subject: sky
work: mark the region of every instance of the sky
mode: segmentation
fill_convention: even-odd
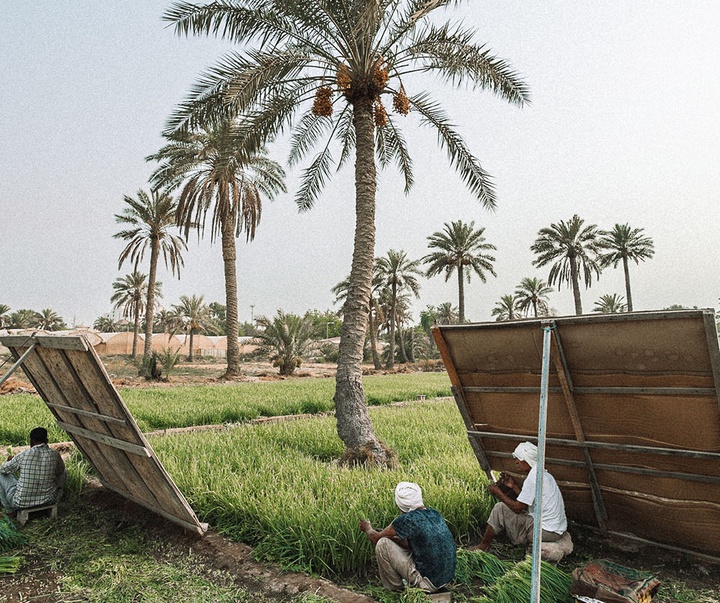
[[[473,0],[442,15],[476,29],[476,39],[512,65],[530,87],[531,104],[519,109],[483,90],[455,89],[427,76],[405,84],[409,94],[426,89],[441,103],[470,148],[494,179],[498,202],[495,212],[486,210],[470,195],[429,129],[420,128],[412,113],[403,125],[414,162],[415,184],[408,196],[394,167],[378,172],[376,257],[400,249],[416,260],[428,254],[427,238],[453,220],[473,221],[496,248],[495,272],[484,284],[475,274],[466,289],[466,317],[486,322],[501,296],[513,292],[523,277],[548,278],[549,268],[535,269],[530,248],[542,228],[577,215],[604,230],[626,222],[654,240],[655,258],[630,267],[635,310],[663,309],[671,305],[718,307],[720,295],[718,227],[720,212],[720,4],[715,0],[625,0],[567,1]],[[170,114],[202,73],[235,47],[220,39],[177,36],[161,18],[170,1],[21,0],[3,3],[0,19],[0,298],[12,310],[53,308],[71,325],[90,325],[98,317],[112,312],[112,282],[133,270],[129,263],[117,269],[123,243],[113,238],[124,197],[146,189],[155,165],[144,160],[163,145],[162,131]],[[350,273],[354,221],[354,194],[352,164],[336,173],[311,211],[299,213],[293,199],[304,163],[287,171],[288,193],[266,203],[254,242],[237,241],[240,321],[274,313],[337,310],[331,288]],[[225,302],[220,245],[191,235],[180,281],[161,265],[164,307],[177,303],[181,295],[204,295],[206,302]],[[414,320],[426,306],[458,301],[456,278],[421,278],[420,296],[412,305]],[[609,268],[581,296],[586,314],[604,294],[625,295],[622,270]],[[571,290],[564,286],[550,295],[550,306],[560,316],[574,313]],[[270,147],[271,157],[286,165],[288,142],[280,139]]]

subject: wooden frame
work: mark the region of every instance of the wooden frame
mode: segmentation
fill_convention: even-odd
[[[204,534],[208,526],[200,523],[192,509],[158,459],[113,385],[93,347],[81,336],[56,336],[38,333],[31,336],[20,335],[0,337],[0,343],[8,348],[16,361],[12,371],[21,364],[25,373],[47,405],[61,429],[65,430],[78,449],[90,463],[106,487],[191,531]]]
[[[542,355],[542,328],[552,327],[551,368],[548,391],[548,415],[545,465],[561,485],[569,518],[608,533],[623,533],[662,545],[716,556],[720,554],[720,373],[720,354],[713,310],[679,310],[441,326],[434,327],[433,333],[451,381],[454,395],[476,458],[484,472],[513,470],[512,451],[519,441],[536,441]]]

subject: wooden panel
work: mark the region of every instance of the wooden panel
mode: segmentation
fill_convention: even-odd
[[[23,362],[23,369],[59,424],[67,433],[98,474],[99,478],[108,488],[186,528],[202,534],[207,528],[207,524],[200,524],[195,514],[160,462],[111,382],[94,349],[80,336],[33,335],[0,337],[0,343],[9,348],[16,359],[20,358],[26,349],[36,341],[36,346]]]
[[[494,471],[513,471],[512,451],[520,440],[537,441],[543,329],[550,321],[562,346],[563,362],[552,362],[549,380],[546,456],[547,469],[556,477],[565,497],[569,517],[583,523],[601,525],[593,501],[590,475],[595,474],[595,489],[605,505],[609,530],[630,533],[654,542],[715,555],[720,554],[720,416],[720,357],[713,310],[683,310],[512,321],[435,327],[435,340],[442,340],[441,354],[463,401],[468,431],[479,454]],[[561,354],[554,345],[553,354]]]

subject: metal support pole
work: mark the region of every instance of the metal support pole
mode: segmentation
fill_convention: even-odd
[[[0,380],[0,386],[22,365],[25,360],[34,349],[37,345],[37,341],[33,341],[33,342],[17,361]]]
[[[551,349],[551,332],[554,326],[545,326],[543,337],[543,352],[541,382],[541,389],[538,426],[538,457],[536,471],[536,485],[534,505],[535,504],[533,545],[531,603],[540,603],[541,561],[542,527],[542,498],[545,461],[545,448],[547,413],[549,372]]]

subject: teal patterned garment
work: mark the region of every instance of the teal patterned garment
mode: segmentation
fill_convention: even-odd
[[[456,549],[452,535],[444,519],[439,512],[431,508],[414,510],[399,516],[391,523],[399,538],[407,540],[416,566],[420,574],[431,581],[434,586],[438,588],[450,582],[454,577],[456,565]]]

